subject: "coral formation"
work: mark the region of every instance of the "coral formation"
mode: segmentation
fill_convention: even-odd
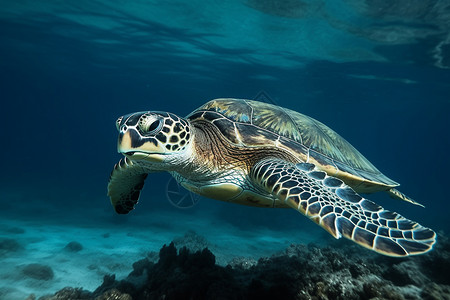
[[[202,236],[197,234],[195,231],[191,230],[188,230],[183,237],[178,237],[173,240],[174,243],[176,248],[180,249],[180,248],[184,247],[188,249],[192,252],[194,252],[202,250],[205,248],[211,248],[211,246],[208,242],[206,238]]]
[[[215,257],[207,247],[194,252],[184,247],[177,250],[173,241],[170,245],[164,245],[159,252],[159,259],[156,263],[147,257],[140,260],[133,264],[133,270],[126,279],[118,281],[114,275],[105,276],[103,284],[93,292],[88,292],[81,289],[64,289],[52,296],[41,298],[46,300],[65,299],[119,299],[123,300],[138,299],[317,299],[450,299],[450,280],[445,272],[449,269],[450,243],[441,233],[441,240],[435,250],[425,255],[407,258],[389,258],[365,251],[356,246],[344,244],[337,248],[322,248],[312,245],[292,245],[283,251],[272,256],[255,260],[243,257],[233,259],[226,267],[217,265]],[[190,232],[184,237],[191,244],[197,241],[204,246],[207,240],[196,237],[195,233]]]

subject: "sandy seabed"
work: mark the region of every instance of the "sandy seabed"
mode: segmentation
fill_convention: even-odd
[[[438,233],[437,247],[427,254],[409,258],[389,258],[367,250],[345,239],[336,240],[316,225],[294,212],[277,210],[276,219],[263,218],[255,223],[245,218],[250,210],[236,208],[236,214],[231,214],[232,223],[215,210],[195,209],[187,212],[175,209],[137,212],[124,218],[113,214],[111,210],[91,209],[88,213],[74,209],[70,215],[62,215],[58,210],[27,205],[26,211],[20,212],[7,207],[2,211],[0,225],[0,299],[10,300],[21,299],[212,299],[311,299],[450,299],[450,280],[447,275],[450,268],[450,244],[444,233]],[[280,226],[284,221],[286,213],[286,227]]]

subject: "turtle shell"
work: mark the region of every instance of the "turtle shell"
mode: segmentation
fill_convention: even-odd
[[[265,147],[269,146],[276,147],[288,152],[299,161],[312,163],[330,175],[340,178],[359,192],[372,192],[389,189],[399,185],[383,174],[347,141],[334,131],[322,123],[312,118],[289,109],[266,103],[251,100],[237,99],[216,99],[208,102],[191,113],[187,118],[192,122],[203,120],[213,123],[230,143],[243,147]]]

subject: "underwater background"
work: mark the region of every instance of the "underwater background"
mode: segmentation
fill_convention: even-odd
[[[394,299],[450,299],[450,282],[442,274],[449,265],[450,253],[446,235],[450,231],[448,185],[450,133],[450,2],[446,0],[338,1],[315,0],[147,1],[96,0],[60,1],[0,0],[0,96],[2,165],[0,176],[0,299],[49,299],[57,292],[67,286],[84,290],[69,289],[64,299],[92,299],[113,289],[122,299],[163,299],[176,299],[189,294],[170,294],[175,284],[157,294],[149,292],[148,275],[159,266],[165,272],[157,278],[171,278],[169,266],[161,267],[165,257],[176,258],[172,247],[160,248],[173,242],[178,249],[185,246],[193,253],[206,247],[214,253],[198,252],[211,261],[206,267],[247,276],[246,271],[267,273],[272,257],[303,257],[292,282],[304,282],[272,289],[268,281],[254,279],[234,286],[236,299],[269,296],[269,292],[260,294],[242,290],[270,291],[282,298],[315,299],[389,298],[388,291],[395,291]],[[267,101],[308,115],[326,124],[346,139],[386,175],[401,184],[400,190],[422,204],[425,208],[394,200],[383,193],[366,196],[381,205],[436,231],[439,239],[434,250],[424,256],[397,260],[372,253],[344,239],[338,240],[294,210],[253,208],[196,197],[194,207],[177,207],[168,192],[174,188],[167,173],[149,174],[137,208],[128,215],[116,215],[105,193],[109,175],[118,160],[116,118],[130,112],[147,110],[168,111],[184,116],[211,99],[224,97],[252,99]],[[360,273],[350,272],[350,278],[384,283],[377,286],[359,286],[352,295],[332,288],[331,278],[340,278],[335,269],[312,264],[316,261],[331,261],[330,256],[348,263],[338,270],[363,269]],[[233,297],[215,286],[208,293],[191,295],[193,299]],[[425,275],[421,278],[397,282],[393,280],[408,272]],[[319,277],[305,281],[301,271],[307,264]],[[282,270],[297,264],[274,262],[281,277],[290,275]],[[139,260],[145,275],[130,276]],[[135,288],[119,282],[126,278],[135,284]],[[290,289],[297,290],[294,294],[279,294]]]

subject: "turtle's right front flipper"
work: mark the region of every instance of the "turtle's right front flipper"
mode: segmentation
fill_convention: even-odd
[[[115,166],[111,173],[108,185],[108,195],[116,212],[120,214],[126,214],[133,210],[138,201],[142,189],[144,185],[144,182],[148,174],[144,171],[142,167],[134,163],[126,157],[123,157]]]
[[[273,196],[306,215],[329,232],[336,238],[343,236],[365,247],[380,253],[391,256],[406,256],[424,253],[431,250],[436,240],[436,234],[431,230],[396,213],[385,210],[380,206],[369,200],[363,198],[355,192],[341,180],[328,175],[311,164],[307,163],[294,164],[278,159],[266,159],[255,164],[250,173],[251,179],[258,185]]]

